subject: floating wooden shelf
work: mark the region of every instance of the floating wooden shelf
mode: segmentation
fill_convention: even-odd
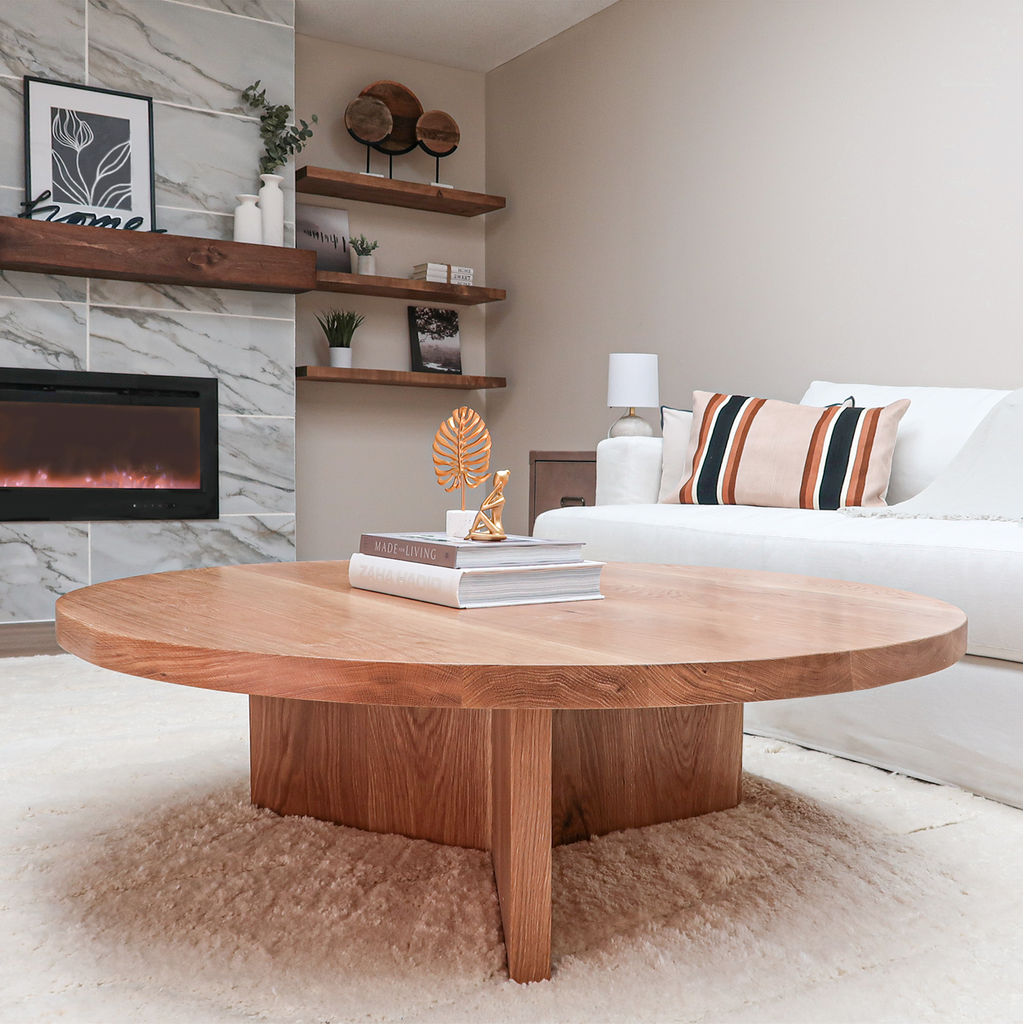
[[[296,170],[296,192],[303,193],[469,217],[485,214],[504,208],[506,204],[505,197],[441,187],[420,183],[383,178],[357,173],[307,166]]]
[[[314,251],[162,234],[0,217],[0,269],[148,283],[212,287],[269,292],[300,293],[317,288]]]
[[[463,286],[391,277],[359,275],[321,271],[316,274],[316,290],[394,298],[411,299],[415,301],[464,305],[471,305],[504,300],[506,296],[506,290],[473,286]]]
[[[339,383],[352,383],[466,390],[506,388],[506,378],[392,370],[311,366],[297,366],[295,377],[299,380]]]

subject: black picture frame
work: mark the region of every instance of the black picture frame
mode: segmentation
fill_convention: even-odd
[[[408,306],[411,362],[412,371],[462,375],[458,311],[453,309],[415,306]]]
[[[153,109],[152,97],[24,75],[25,212],[21,216],[66,223],[156,232]]]

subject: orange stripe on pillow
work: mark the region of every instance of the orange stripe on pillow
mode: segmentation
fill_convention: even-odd
[[[684,504],[694,504],[693,491],[700,467],[709,439],[711,435],[716,413],[730,396],[720,393],[715,393],[709,400],[703,414],[698,444],[694,454],[690,476],[680,489],[680,502]]]
[[[815,508],[815,495],[819,470],[825,447],[824,441],[827,435],[830,423],[841,411],[840,407],[830,407],[824,410],[813,431],[805,462],[799,497],[799,508]]]
[[[848,494],[845,504],[849,506],[861,506],[873,445],[882,408],[871,408],[864,411],[865,421],[862,427]]]
[[[735,488],[738,471],[743,451],[753,420],[767,400],[758,398],[751,401],[741,415],[733,431],[733,439],[722,474],[722,493],[721,500],[723,504],[735,504]]]

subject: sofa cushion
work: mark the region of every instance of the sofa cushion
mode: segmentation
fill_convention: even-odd
[[[984,419],[943,472],[917,496],[887,508],[867,509],[844,509],[849,515],[962,520],[982,519],[1023,522],[1023,475],[1019,471],[1020,454],[1023,450],[1023,387],[1000,401]]]
[[[584,541],[586,558],[628,562],[714,566],[766,570],[864,582],[910,591],[945,600],[963,609],[970,618],[969,652],[1023,663],[1023,530],[1017,524],[985,521],[958,522],[935,520],[853,519],[834,511],[721,506],[651,504],[561,509],[542,514],[534,524],[535,537]]]
[[[658,500],[662,502],[679,503],[679,490],[684,479],[683,475],[693,419],[693,412],[689,410],[679,410],[668,407],[661,407],[661,427],[663,443],[660,486]]]
[[[887,497],[889,505],[903,501],[919,493],[945,469],[988,412],[1011,391],[964,388],[908,387],[814,381],[800,400],[802,404],[820,406],[842,401],[851,394],[858,406],[886,405],[903,398],[910,399],[911,405],[900,422]]]
[[[679,498],[683,504],[724,505],[733,504],[810,509],[834,509],[844,506],[883,507],[898,424],[910,403],[904,399],[882,408],[823,407],[794,404],[775,400],[695,391],[692,428]]]

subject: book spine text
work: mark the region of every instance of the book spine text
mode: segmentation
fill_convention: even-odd
[[[419,564],[355,553],[349,562],[349,583],[355,588],[419,600],[455,608],[460,607],[458,589],[463,570],[445,568],[438,566]]]
[[[453,568],[455,567],[457,552],[454,548],[443,544],[430,542],[417,542],[400,539],[386,538],[363,534],[360,544],[360,554]]]

